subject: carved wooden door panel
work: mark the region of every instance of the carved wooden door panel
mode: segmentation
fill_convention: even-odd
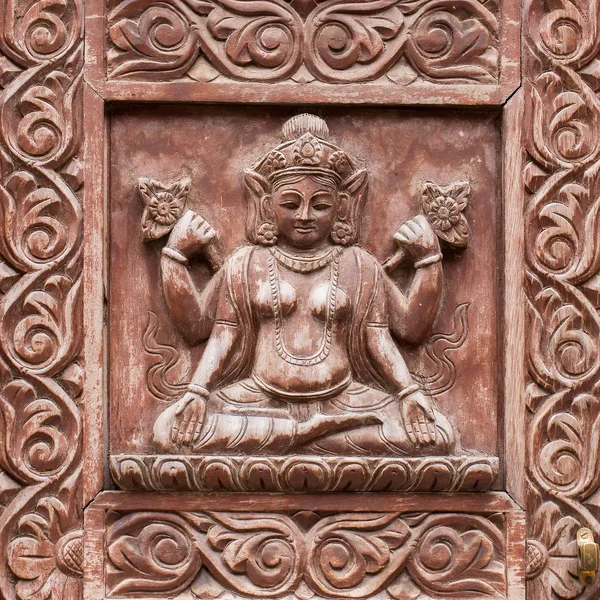
[[[481,598],[545,600],[599,597],[593,575],[578,577],[577,532],[584,527],[600,539],[598,437],[600,348],[599,51],[599,6],[592,0],[455,0],[4,0],[0,24],[0,533],[0,596],[11,600],[168,598],[232,600],[237,598],[419,600]]]

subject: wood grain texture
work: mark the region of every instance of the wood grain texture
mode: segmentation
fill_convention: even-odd
[[[91,84],[108,99],[157,99],[176,98],[180,101],[217,100],[221,101],[342,102],[453,104],[500,104],[517,88],[519,80],[519,4],[513,0],[506,2],[463,0],[457,3],[420,1],[406,2],[390,1],[354,3],[335,2],[321,3],[267,1],[244,5],[227,0],[198,2],[171,0],[164,2],[110,2],[105,22],[103,5],[91,2],[87,27],[90,44],[95,50],[106,46],[106,57],[94,50],[89,59]],[[344,95],[335,91],[344,85]]]
[[[503,103],[518,85],[519,65],[515,32],[519,29],[518,2],[503,2],[499,38],[491,44],[503,55],[491,82],[429,81],[420,68],[414,83],[395,82],[384,68],[384,82],[359,75],[357,81],[334,82],[315,61],[303,76],[316,81],[295,81],[286,86],[218,73],[213,81],[199,83],[209,70],[205,66],[194,71],[200,80],[190,79],[188,73],[158,83],[107,75],[105,45],[120,48],[108,31],[103,0],[86,1],[87,34],[86,74],[93,87],[83,86],[83,3],[77,0],[16,2],[5,0],[0,6],[0,202],[2,206],[0,257],[0,468],[0,594],[7,599],[82,598],[82,508],[101,489],[103,458],[103,409],[102,272],[103,216],[105,165],[104,101],[331,103],[486,105]],[[596,599],[599,587],[583,590],[576,579],[575,532],[579,526],[589,526],[600,539],[598,432],[600,366],[598,186],[600,128],[598,2],[594,0],[527,0],[523,7],[524,43],[524,87],[505,109],[505,187],[508,261],[505,343],[517,347],[509,352],[505,390],[514,410],[507,417],[507,488],[528,511],[527,574],[530,600]],[[104,597],[104,586],[93,573],[100,568],[106,510],[120,508],[121,496],[108,493],[86,512],[89,598]],[[159,495],[131,500],[130,510],[170,510],[176,501],[180,511],[194,510],[194,496]],[[433,498],[360,496],[362,502],[381,502],[380,510],[436,510]],[[289,510],[297,500],[268,496],[240,500],[256,510]],[[522,518],[512,512],[514,539],[504,547],[512,558],[522,553]],[[522,564],[511,558],[513,590],[505,597],[522,598]],[[461,512],[482,510],[479,496],[460,496]],[[505,501],[496,497],[482,507],[491,512],[509,510]],[[115,3],[111,8],[117,37],[126,30]],[[357,497],[333,500],[339,510],[352,511]],[[83,202],[87,225],[82,229],[83,179],[95,190]],[[327,496],[305,496],[317,507],[327,510]],[[210,495],[203,503],[219,511],[223,497]],[[525,320],[519,308],[521,299],[528,310]],[[81,335],[85,310],[87,336]],[[497,12],[485,2],[481,10]]]
[[[526,408],[527,477],[526,500],[529,539],[527,548],[529,597],[535,600],[599,597],[598,584],[583,590],[577,578],[575,537],[578,527],[588,527],[600,538],[599,505],[600,464],[598,457],[600,362],[600,290],[598,272],[600,265],[599,224],[600,108],[598,97],[599,6],[597,2],[559,2],[529,1],[523,6],[524,50],[523,188],[525,225],[525,265],[527,385],[524,396]]]
[[[82,589],[82,442],[83,414],[88,395],[82,392],[84,361],[82,354],[82,279],[83,109],[83,2],[75,1],[2,2],[0,6],[0,215],[0,461],[1,475],[0,558],[0,596],[8,599],[57,598],[81,598]]]
[[[91,575],[86,581],[86,597],[94,600],[145,596],[219,597],[342,598],[396,599],[401,598],[472,598],[521,599],[524,581],[523,513],[505,494],[479,494],[476,508],[466,495],[435,495],[359,494],[360,506],[350,494],[341,497],[328,494],[283,496],[256,495],[250,498],[239,495],[186,495],[176,512],[167,509],[173,497],[162,494],[130,494],[121,492],[102,494],[89,508],[86,523],[93,560],[90,564]]]
[[[525,408],[522,397],[526,379],[525,344],[525,307],[523,286],[524,278],[524,232],[522,194],[522,173],[523,169],[522,134],[523,95],[520,91],[506,105],[503,112],[503,178],[505,259],[504,268],[504,315],[503,332],[505,369],[504,391],[505,403],[504,422],[506,458],[506,489],[521,505],[525,505]]]

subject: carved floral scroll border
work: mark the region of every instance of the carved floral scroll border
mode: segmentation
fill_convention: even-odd
[[[600,87],[600,17],[598,0],[528,0],[524,7],[525,118],[524,122],[525,248],[526,255],[525,290],[527,300],[528,368],[526,440],[528,444],[527,505],[529,527],[527,555],[530,598],[534,600],[598,597],[598,585],[584,590],[578,583],[575,540],[578,527],[589,526],[600,539],[600,467],[598,438],[600,431],[600,101],[598,94]]]
[[[82,455],[82,429],[81,398],[83,371],[80,355],[82,339],[82,207],[83,161],[82,157],[83,7],[81,0],[37,0],[32,2],[0,1],[0,245],[0,596],[5,599],[80,598],[82,591],[82,499],[79,491]]]
[[[0,401],[1,427],[0,468],[1,536],[0,593],[7,598],[43,596],[56,587],[68,598],[81,597],[81,503],[77,492],[81,463],[80,360],[81,204],[81,136],[82,2],[38,0],[20,12],[10,0],[3,1],[0,43],[0,193],[2,237],[0,252]],[[599,424],[600,327],[597,272],[600,265],[599,203],[600,135],[598,3],[561,0],[551,4],[538,0],[525,3],[526,105],[525,137],[527,141],[526,188],[527,297],[530,319],[528,409],[529,469],[528,508],[532,517],[528,551],[530,590],[533,598],[574,598],[582,592],[572,572],[574,529],[580,525],[591,527],[600,538],[598,487],[600,483],[597,435]],[[582,594],[592,598],[595,589]]]
[[[441,597],[505,598],[509,595],[505,563],[507,518],[501,513],[478,515],[463,513],[341,513],[323,517],[311,511],[301,511],[297,514],[226,512],[177,512],[140,511],[126,514],[112,512],[106,515],[105,570],[107,597],[127,598],[160,593],[171,595],[186,591],[199,598],[216,598],[229,591],[246,597],[275,598],[371,598],[382,594],[391,599],[418,596],[423,599]]]
[[[117,4],[108,14],[107,77],[111,80],[128,79],[152,81],[172,81],[186,77],[203,82],[210,82],[222,76],[231,80],[269,82],[292,80],[298,83],[317,81],[332,83],[354,83],[371,81],[387,75],[387,81],[406,85],[418,79],[444,84],[498,84],[500,76],[499,40],[501,27],[496,6],[493,2],[474,0],[336,0],[320,3],[303,19],[293,6],[282,0],[254,0],[246,3],[235,0],[126,0]]]

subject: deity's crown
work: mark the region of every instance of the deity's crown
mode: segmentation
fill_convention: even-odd
[[[267,154],[258,164],[254,170],[271,181],[275,180],[279,175],[290,174],[326,174],[332,176],[338,181],[342,181],[354,172],[355,168],[347,155],[337,146],[328,141],[329,133],[328,126],[324,120],[317,116],[309,114],[301,114],[293,117],[284,123],[282,130],[282,142]]]

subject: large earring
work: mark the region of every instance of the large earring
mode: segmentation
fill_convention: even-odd
[[[278,229],[275,223],[270,221],[266,221],[261,224],[257,230],[256,235],[257,240],[259,244],[266,246],[271,246],[276,244],[278,240]]]
[[[337,218],[333,225],[331,233],[331,238],[334,243],[338,245],[347,245],[351,244],[354,238],[354,230],[352,226],[348,221],[348,212],[350,199],[347,193],[340,193],[338,197],[339,206],[338,209]]]
[[[347,221],[337,220],[332,227],[331,236],[332,241],[336,244],[345,246],[351,244],[353,240],[354,236],[354,232],[352,227]]]
[[[258,243],[265,246],[271,246],[276,244],[278,239],[278,229],[274,219],[273,209],[272,208],[270,195],[266,194],[261,197],[260,205],[262,217],[262,221],[257,230],[256,235]]]

